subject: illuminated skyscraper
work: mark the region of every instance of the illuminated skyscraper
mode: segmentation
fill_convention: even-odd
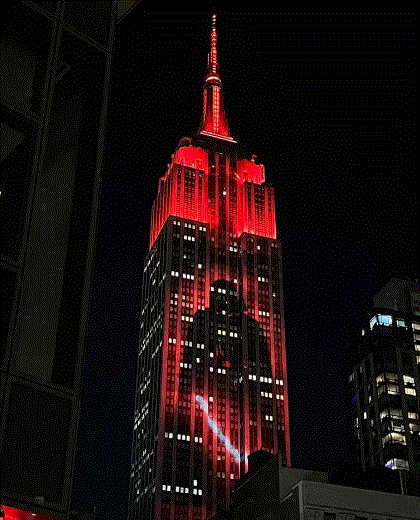
[[[247,469],[247,454],[262,448],[273,453],[280,452],[286,464],[290,464],[290,452],[281,256],[280,243],[276,236],[274,189],[265,184],[264,166],[257,163],[231,136],[223,106],[222,87],[217,56],[217,34],[214,16],[211,34],[211,49],[204,86],[203,116],[197,136],[181,139],[164,176],[159,181],[157,197],[153,206],[149,250],[144,266],[141,309],[140,342],[137,378],[129,508],[129,520],[150,519],[195,520],[207,518],[220,509],[229,507],[231,487]]]

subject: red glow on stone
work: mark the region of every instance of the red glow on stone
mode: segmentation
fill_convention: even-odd
[[[245,159],[238,160],[235,168],[231,168],[224,187],[219,184],[213,199],[209,197],[209,178],[214,176],[209,169],[209,151],[193,146],[182,146],[175,153],[165,175],[159,181],[158,195],[152,207],[150,242],[150,249],[169,216],[184,218],[207,224],[213,229],[232,224],[234,236],[238,238],[243,232],[250,233],[269,238],[276,239],[276,229],[274,191],[272,187],[264,184],[265,176],[264,166]],[[230,220],[220,220],[220,205],[226,206],[223,215],[230,215]]]
[[[29,511],[26,511],[8,506],[2,505],[2,508],[5,514],[5,520],[57,520],[57,517],[52,517],[48,515],[33,513]]]

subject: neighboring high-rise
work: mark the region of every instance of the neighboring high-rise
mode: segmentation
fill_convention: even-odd
[[[420,329],[419,286],[418,281],[392,279],[374,298],[374,308],[368,312],[359,332],[352,345],[354,356],[354,369],[349,381],[354,415],[354,427],[357,455],[362,470],[383,466],[398,470],[410,470],[418,473],[420,469],[420,379],[419,375],[420,359]]]
[[[144,264],[141,311],[140,338],[135,405],[129,508],[129,520],[204,520],[220,509],[229,507],[231,490],[235,481],[246,472],[248,454],[262,448],[273,453],[280,452],[286,464],[290,464],[290,452],[281,256],[280,242],[277,238],[273,188],[265,184],[264,168],[234,140],[230,133],[223,106],[222,87],[217,56],[217,33],[213,17],[208,69],[204,85],[203,117],[197,135],[180,141],[165,175],[159,179],[157,197],[152,210],[150,249]]]
[[[78,2],[61,0],[40,2],[9,2],[4,8],[1,45],[1,103],[3,116],[1,128],[1,188],[2,234],[1,267],[3,324],[0,351],[0,514],[7,519],[40,518],[67,519],[69,514],[80,403],[84,343],[88,314],[103,154],[111,66],[116,21],[134,2]]]

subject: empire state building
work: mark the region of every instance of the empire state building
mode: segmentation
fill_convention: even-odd
[[[217,53],[216,20],[213,16],[207,71],[204,83],[202,120],[197,135],[181,139],[165,174],[159,179],[157,196],[152,209],[149,253],[144,262],[130,485],[129,520],[205,520],[219,510],[229,508],[231,490],[236,480],[247,471],[249,454],[260,449],[281,454],[285,464],[290,465],[290,448],[282,280],[281,249],[276,233],[274,189],[266,184],[264,167],[231,136],[223,105],[223,93]]]

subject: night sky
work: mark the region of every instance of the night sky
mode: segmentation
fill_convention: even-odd
[[[226,111],[233,137],[243,144],[266,166],[266,181],[275,187],[277,226],[282,243],[292,460],[293,467],[324,470],[340,461],[353,462],[349,398],[346,390],[349,356],[345,342],[349,334],[360,329],[360,319],[374,295],[392,276],[417,277],[417,202],[414,163],[414,16],[409,14],[327,13],[226,13],[218,11],[218,49]],[[143,1],[119,24],[114,66],[91,311],[87,340],[82,407],[74,491],[74,509],[98,508],[98,519],[117,520],[126,519],[138,340],[142,264],[148,249],[151,206],[157,192],[158,178],[162,176],[180,138],[197,132],[202,110],[202,89],[210,43],[211,12],[152,13]]]

